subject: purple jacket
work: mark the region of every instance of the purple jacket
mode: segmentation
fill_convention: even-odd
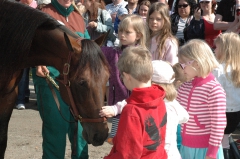
[[[129,97],[129,92],[122,82],[120,78],[120,74],[118,68],[117,69],[117,64],[119,57],[122,53],[122,51],[120,48],[114,47],[103,47],[101,48],[110,66],[110,70],[109,87],[109,94],[108,105],[113,105],[120,101],[121,101]]]

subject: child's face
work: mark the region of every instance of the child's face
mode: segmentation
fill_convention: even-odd
[[[175,67],[174,71],[175,73],[176,78],[180,80],[181,83],[182,81],[182,83],[186,82],[186,78],[184,72],[184,71],[179,63],[176,64],[172,67]],[[179,76],[176,76],[177,75]]]
[[[149,10],[148,6],[144,5],[141,5],[139,9],[139,15],[143,17],[146,17],[147,15],[148,10]]]
[[[214,51],[217,61],[218,60],[222,59],[221,58],[220,47],[218,43],[216,43],[215,46],[216,47]]]
[[[128,29],[126,30],[122,30],[120,31],[119,29],[118,36],[119,39],[121,44],[124,45],[135,45],[137,40],[141,39],[140,38],[140,35],[138,34],[137,33],[132,26],[133,25],[129,25]]]
[[[149,17],[149,27],[153,33],[153,34],[158,32],[163,28],[164,24],[164,20],[162,16],[156,11],[154,11]]]
[[[198,76],[199,71],[198,68],[197,62],[195,60],[189,59],[185,57],[181,57],[180,59],[179,57],[179,62],[182,68],[187,81],[191,80],[192,79],[197,76]]]

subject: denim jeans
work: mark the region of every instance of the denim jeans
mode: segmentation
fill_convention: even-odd
[[[25,97],[29,97],[30,96],[29,83],[29,68],[25,68],[24,70],[23,68],[23,74],[21,79],[18,85],[18,95],[17,99],[16,104],[25,104]]]

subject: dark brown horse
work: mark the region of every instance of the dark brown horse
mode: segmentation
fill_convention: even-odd
[[[65,102],[71,106],[73,114],[76,120],[80,120],[83,127],[83,136],[88,143],[95,146],[102,145],[108,134],[108,128],[104,118],[100,118],[99,112],[104,101],[105,86],[109,76],[108,64],[103,55],[100,48],[95,42],[85,39],[79,40],[77,35],[61,25],[56,21],[40,11],[18,3],[13,3],[6,0],[0,0],[0,87],[0,159],[4,158],[4,155],[7,144],[7,139],[8,125],[17,96],[17,85],[21,77],[23,68],[32,67],[40,65],[52,66],[59,70],[60,73],[64,73],[59,77],[60,83],[60,92]]]

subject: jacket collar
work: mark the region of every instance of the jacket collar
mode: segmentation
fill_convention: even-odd
[[[152,85],[151,87],[141,88],[137,88],[133,89],[131,94],[129,98],[127,99],[127,103],[129,104],[133,104],[140,107],[154,107],[158,106],[160,101],[163,101],[163,99],[165,96],[165,92],[163,88],[157,85]]]
[[[195,88],[196,87],[200,86],[210,81],[215,79],[214,75],[211,73],[205,78],[200,77],[196,77],[192,80],[192,84]]]

